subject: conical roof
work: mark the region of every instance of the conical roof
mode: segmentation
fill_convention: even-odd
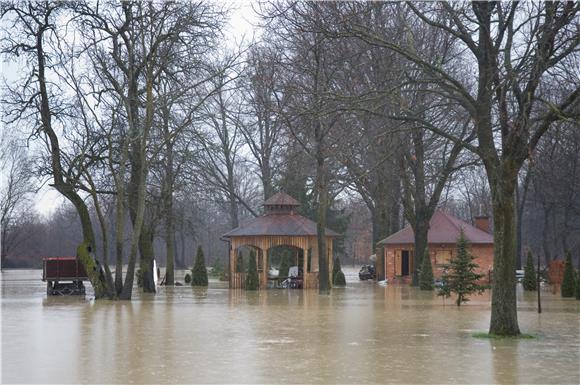
[[[280,206],[300,206],[301,204],[295,199],[289,195],[285,193],[281,192],[278,192],[266,200],[263,205],[266,206],[273,206],[275,205]]]

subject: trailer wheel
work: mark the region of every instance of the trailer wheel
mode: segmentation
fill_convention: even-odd
[[[49,280],[47,283],[47,295],[49,296],[53,295],[52,284]]]

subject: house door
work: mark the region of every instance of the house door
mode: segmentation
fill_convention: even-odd
[[[410,259],[410,254],[408,250],[403,250],[402,252],[401,265],[401,275],[403,276],[407,276],[409,275]]]

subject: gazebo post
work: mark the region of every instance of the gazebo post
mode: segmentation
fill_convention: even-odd
[[[262,287],[260,288],[267,288],[268,269],[267,264],[267,254],[264,250],[260,248],[260,254],[261,252],[263,270],[262,273]]]
[[[306,286],[310,283],[310,277],[307,271],[307,264],[308,254],[307,249],[303,248],[302,247],[303,257],[304,255],[303,262],[303,289],[307,289],[311,287]]]
[[[229,242],[230,247],[230,251],[229,276],[229,289],[233,288],[233,279],[236,267],[235,254],[235,250],[233,246],[233,241]]]

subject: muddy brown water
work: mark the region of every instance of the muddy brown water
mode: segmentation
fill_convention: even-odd
[[[516,383],[559,384],[580,382],[580,302],[543,292],[543,314],[537,314],[535,294],[518,292],[519,323],[522,331],[536,335],[532,340],[491,340],[474,338],[471,334],[487,330],[490,314],[489,293],[477,297],[459,309],[451,301],[405,286],[380,286],[372,282],[359,282],[354,271],[349,271],[347,289],[334,289],[329,296],[320,296],[315,291],[273,290],[257,292],[229,291],[223,283],[211,281],[209,289],[194,289],[190,287],[161,288],[156,295],[136,294],[131,302],[93,301],[89,289],[86,297],[47,297],[38,270],[9,270],[1,273],[1,383],[462,383]]]

